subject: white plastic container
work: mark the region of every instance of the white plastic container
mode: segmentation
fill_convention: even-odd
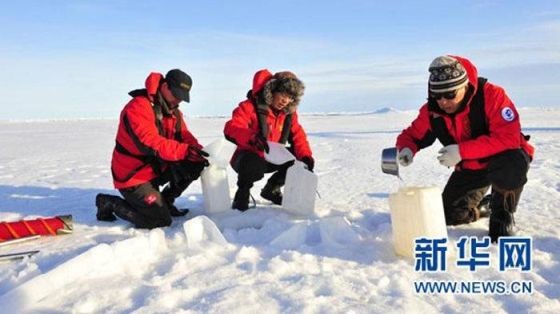
[[[201,174],[201,179],[205,210],[209,213],[214,213],[226,211],[231,208],[231,199],[227,175],[227,158],[224,156],[228,155],[227,148],[228,150],[227,143],[223,138],[219,138],[202,149],[209,154],[208,160],[210,161],[210,165],[203,170]]]
[[[282,206],[285,210],[294,214],[303,216],[314,215],[315,199],[318,181],[317,175],[305,168],[305,164],[299,161],[295,161],[294,165],[287,169],[286,181],[283,194]]]
[[[231,200],[227,175],[227,170],[215,164],[211,164],[202,171],[201,176],[202,189],[204,201],[204,207],[207,213],[214,213],[226,211],[231,207]]]
[[[391,212],[391,216],[394,248],[397,255],[408,257],[414,257],[415,238],[419,237],[434,238],[447,238],[447,230],[445,220],[442,198],[440,189],[436,187],[401,187],[397,193],[390,194],[389,199],[389,205]]]

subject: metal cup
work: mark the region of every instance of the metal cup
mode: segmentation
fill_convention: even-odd
[[[399,174],[397,158],[397,148],[395,147],[391,147],[393,148],[389,148],[383,149],[382,154],[382,165],[381,163],[382,172],[385,173],[399,177]]]

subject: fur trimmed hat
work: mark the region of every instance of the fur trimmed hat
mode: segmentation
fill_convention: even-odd
[[[430,74],[429,81],[429,91],[435,93],[442,93],[456,90],[468,84],[468,77],[465,69],[457,59],[449,56],[441,56],[434,59],[430,65],[429,70]]]
[[[294,73],[287,71],[283,71],[275,74],[273,76],[264,86],[261,94],[259,98],[259,102],[264,103],[268,108],[272,103],[274,93],[284,93],[289,94],[293,98],[293,102],[286,108],[287,112],[291,113],[296,110],[303,95],[305,87],[303,83],[297,77]]]

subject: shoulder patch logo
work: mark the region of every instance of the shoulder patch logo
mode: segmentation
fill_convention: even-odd
[[[513,110],[509,107],[506,107],[502,109],[501,113],[502,117],[505,121],[510,122],[514,120],[515,118],[515,114]]]

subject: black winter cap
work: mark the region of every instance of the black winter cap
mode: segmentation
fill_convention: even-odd
[[[189,102],[190,100],[190,92],[192,85],[192,80],[190,76],[184,72],[178,69],[172,69],[166,74],[165,79],[172,93],[175,97],[184,101]]]

